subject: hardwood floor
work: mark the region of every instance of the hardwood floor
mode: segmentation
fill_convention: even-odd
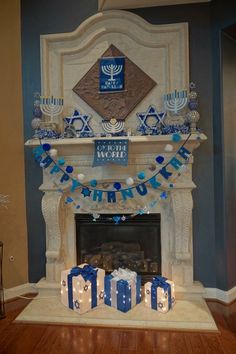
[[[168,331],[140,330],[130,330],[109,328],[83,327],[68,325],[53,325],[17,324],[13,322],[15,318],[30,301],[20,298],[6,304],[6,318],[0,321],[0,354],[7,354],[93,354],[168,354],[236,354],[236,302],[228,306],[222,304],[217,302],[207,302],[211,310],[221,334],[180,332]]]

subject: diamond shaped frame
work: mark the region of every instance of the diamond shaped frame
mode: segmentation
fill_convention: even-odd
[[[152,89],[157,83],[145,73],[134,63],[128,58],[118,49],[113,45],[110,46],[101,57],[117,57],[125,56],[125,91],[105,93],[99,91],[99,58],[96,62],[77,84],[72,90],[80,97],[102,117],[102,119],[109,120],[113,118],[124,120]]]

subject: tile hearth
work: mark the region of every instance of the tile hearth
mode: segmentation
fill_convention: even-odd
[[[127,313],[123,313],[111,307],[104,305],[95,308],[83,315],[79,315],[61,304],[59,295],[55,296],[43,297],[39,296],[33,299],[30,303],[15,320],[16,322],[33,323],[71,324],[75,325],[115,327],[154,329],[161,329],[191,331],[204,331],[219,332],[211,314],[204,300],[200,301],[195,301],[179,300],[171,311],[165,314],[160,313],[146,307],[143,301]]]

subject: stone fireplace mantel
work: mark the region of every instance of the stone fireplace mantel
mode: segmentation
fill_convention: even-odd
[[[177,178],[167,200],[157,204],[150,212],[161,214],[162,275],[174,280],[177,286],[177,296],[184,298],[191,298],[202,296],[205,289],[193,280],[192,222],[192,212],[193,204],[191,191],[196,187],[192,179],[192,173],[193,155],[186,164],[185,172]],[[116,181],[124,182],[127,177],[132,176],[143,170],[148,173],[155,174],[147,168],[156,163],[155,159],[158,154],[162,154],[167,162],[171,158],[184,142],[188,136],[183,134],[180,143],[173,143],[170,135],[162,136],[132,136],[126,137],[129,141],[129,162],[127,167],[112,165],[97,167],[93,167],[93,147],[95,138],[61,139],[44,141],[50,143],[52,147],[58,151],[58,156],[63,156],[67,163],[76,168],[87,177],[84,184],[93,177],[101,183]],[[53,184],[50,173],[44,168],[43,173],[43,184],[39,187],[44,193],[42,200],[42,211],[46,225],[46,278],[38,283],[39,290],[45,292],[59,291],[60,271],[76,264],[76,246],[75,213],[86,213],[86,204],[77,211],[65,204],[66,190],[64,194],[58,193],[58,187]],[[145,196],[126,201],[125,205],[121,203],[99,203],[91,201],[92,207],[90,207],[91,212],[103,214],[130,213],[145,204]],[[204,134],[192,134],[184,146],[192,153],[207,138]],[[35,138],[26,142],[26,146],[34,147],[39,145],[39,141]],[[165,152],[165,144],[172,144],[175,149],[171,152]],[[150,188],[149,197],[154,198],[157,191]]]

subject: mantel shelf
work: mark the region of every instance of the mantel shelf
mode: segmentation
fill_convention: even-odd
[[[172,135],[159,135],[157,136],[133,136],[111,137],[101,137],[85,138],[81,138],[49,139],[42,139],[42,141],[52,144],[54,146],[60,146],[85,145],[90,145],[94,144],[94,141],[102,139],[103,140],[124,140],[128,139],[130,143],[135,143],[133,144],[141,143],[139,144],[151,143],[155,144],[157,143],[164,144],[172,142]],[[197,135],[196,134],[192,134],[187,142],[201,142],[207,140],[206,134],[202,133]],[[40,145],[40,139],[31,139],[25,142],[25,146],[34,147]],[[188,138],[188,134],[184,135],[181,135],[182,139],[181,142],[184,142]]]

